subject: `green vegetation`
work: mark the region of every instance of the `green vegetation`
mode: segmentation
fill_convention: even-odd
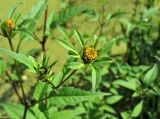
[[[160,35],[160,22],[159,18],[160,12],[160,0],[135,0],[131,1],[125,0],[120,1],[118,0],[44,0],[21,1],[11,0],[9,6],[7,1],[3,1],[0,5],[0,8],[4,10],[0,12],[0,77],[0,118],[27,119],[117,119],[130,119],[134,118],[143,119],[156,119],[160,118],[160,102],[160,84],[159,80],[160,72],[160,49],[159,45]]]

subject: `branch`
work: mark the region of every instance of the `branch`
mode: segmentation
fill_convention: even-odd
[[[15,85],[12,81],[13,81],[11,77],[7,71],[5,72],[10,82],[12,87],[16,94],[20,102],[23,103],[23,102],[19,94]]]

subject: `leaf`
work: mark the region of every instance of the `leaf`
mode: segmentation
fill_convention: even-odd
[[[13,58],[19,62],[27,66],[31,71],[35,72],[35,66],[34,68],[35,64],[35,60],[34,63],[32,59],[31,61],[31,57],[33,60],[34,58],[30,56],[28,58],[26,55],[22,54],[18,53],[20,54],[18,54],[12,51],[2,48],[0,48],[0,51],[4,53]]]
[[[114,60],[112,58],[108,57],[102,57],[97,59],[93,62],[99,63],[108,62],[112,62]]]
[[[110,19],[118,18],[127,14],[126,12],[122,11],[117,11],[119,12],[111,13],[109,14],[106,19],[108,21],[112,20]]]
[[[0,104],[5,108],[3,109],[7,112],[8,116],[12,119],[22,119],[22,118],[24,111],[24,107],[22,105],[18,104],[12,104],[7,103],[3,104]],[[26,118],[29,119],[36,119],[36,117],[32,114],[30,110],[28,110],[27,113]]]
[[[79,108],[77,108],[73,110],[67,109],[68,110],[56,111],[52,112],[52,114],[50,116],[51,119],[74,119],[79,115],[85,113],[85,110],[81,108],[77,107]]]
[[[84,40],[81,34],[76,30],[75,29],[75,33],[76,37],[80,44],[83,49],[85,42],[84,44]]]
[[[143,105],[143,100],[141,100],[134,108],[132,112],[131,117],[138,117],[142,111]]]
[[[85,65],[83,63],[77,62],[72,62],[68,64],[67,67],[71,69],[79,69],[83,67]]]
[[[86,8],[82,7],[70,7],[62,11],[58,14],[53,14],[52,19],[53,17],[52,22],[50,25],[50,28],[53,29],[58,25],[64,24],[66,22],[75,16],[87,10]]]
[[[139,84],[139,81],[132,79],[127,81],[125,80],[117,80],[113,82],[113,85],[118,85],[129,89],[134,91],[138,88]]]
[[[79,89],[78,89],[71,87],[64,87],[60,89],[59,92],[61,94],[53,96],[50,100],[50,103],[54,105],[74,105],[81,102],[86,101],[88,101],[98,97],[103,97],[101,96],[109,95],[109,93],[108,93],[92,92]]]
[[[99,70],[94,67],[92,66],[94,65],[91,65],[92,69],[92,88],[94,91],[97,87],[101,79],[101,75]]]
[[[115,108],[113,108],[109,105],[103,105],[105,106],[101,106],[101,110],[104,110],[111,113],[115,114],[117,112],[113,109]]]
[[[37,39],[36,39],[32,33],[33,32],[30,32],[27,28],[23,27],[20,27],[22,28],[18,28],[18,29],[14,31],[17,32],[18,32],[34,40],[39,40]]]
[[[13,15],[18,7],[22,4],[24,4],[24,2],[20,1],[22,2],[19,2],[11,8],[9,14],[8,13],[8,18],[10,18],[10,20],[13,16]]]
[[[153,16],[155,14],[159,15],[157,14],[160,13],[160,12],[159,8],[150,8],[148,9],[147,9],[144,11],[143,18],[149,18]]]
[[[115,38],[111,40],[109,40],[107,41],[104,47],[103,49],[102,47],[102,52],[103,50],[106,54],[110,52],[112,47],[116,41],[118,39]]]
[[[121,100],[123,97],[124,96],[118,95],[114,95],[107,98],[107,103],[110,104],[114,104]]]
[[[72,45],[67,42],[63,40],[58,40],[56,41],[64,47],[64,48],[73,52],[78,55],[80,54],[71,46]]]
[[[28,18],[30,19],[25,19],[19,24],[18,25],[19,27],[27,25],[27,24],[36,23],[36,20],[32,18]]]
[[[4,61],[0,56],[0,76],[5,72],[6,66]]]
[[[158,66],[159,65],[155,64],[150,68],[152,69],[149,69],[145,75],[143,80],[145,84],[149,85],[154,82],[157,78],[159,70],[158,72]]]
[[[125,111],[120,113],[122,117],[122,119],[129,119],[129,114]]]
[[[28,28],[28,31],[32,32],[30,33],[34,32],[35,28],[35,27],[37,24],[36,20],[37,22],[43,14],[47,6],[48,0],[39,0],[38,4],[36,5],[32,8],[31,12],[28,13],[25,17],[25,19],[35,19],[35,22],[30,22],[32,23],[25,25],[27,26],[25,26],[27,30]],[[27,38],[25,37],[23,36],[23,38]]]
[[[48,87],[48,84],[41,82],[39,82],[36,86],[33,94],[35,99],[37,99],[37,100],[42,98],[46,93],[45,93]]]

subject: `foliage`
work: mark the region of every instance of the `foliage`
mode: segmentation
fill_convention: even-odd
[[[155,5],[159,0],[136,0],[132,3],[134,7],[131,11],[123,10],[107,13],[107,7],[109,3],[104,0],[100,2],[95,1],[90,5],[77,6],[78,2],[73,0],[58,1],[63,7],[58,11],[53,11],[49,12],[48,5],[50,5],[48,0],[39,0],[38,4],[33,7],[27,14],[20,14],[17,8],[24,3],[21,2],[12,7],[8,15],[8,19],[0,20],[0,33],[2,40],[6,40],[9,44],[10,50],[6,48],[0,48],[0,76],[5,82],[11,86],[13,95],[17,96],[16,101],[6,101],[0,104],[2,112],[1,117],[6,117],[16,119],[40,119],[72,119],[76,118],[81,119],[127,119],[136,118],[143,119],[148,118],[155,119],[160,118],[159,98],[160,94],[160,84],[159,80],[160,68],[160,49],[159,45],[160,33],[160,22],[158,18],[160,14],[160,7]],[[60,60],[55,60],[54,53],[48,49],[49,45],[46,43],[52,40],[54,44],[59,44],[59,48],[64,48],[68,54],[65,63],[61,69],[57,71]],[[29,51],[21,51],[22,42],[35,42],[41,48],[30,48]],[[128,47],[123,54],[113,54],[113,46],[118,46],[123,43]],[[93,22],[98,26],[93,29],[78,22],[79,18],[85,18],[84,22],[88,24]],[[44,23],[39,27],[39,21],[44,17]],[[32,85],[27,85],[30,91],[27,91],[25,85],[30,81]],[[19,40],[16,46],[15,38]],[[42,36],[38,33],[42,30]],[[112,34],[110,29],[114,29]],[[57,47],[57,54],[59,50]]]

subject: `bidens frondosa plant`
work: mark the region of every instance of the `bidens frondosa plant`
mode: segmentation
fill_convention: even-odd
[[[47,0],[39,0],[38,4],[34,6],[31,10],[27,7],[26,11],[22,13],[16,10],[21,5],[26,5],[21,2],[13,6],[6,17],[0,19],[0,108],[0,118],[23,119],[130,119],[134,118],[143,119],[159,119],[160,117],[160,67],[160,24],[159,17],[160,15],[159,0],[133,0],[133,3],[127,0],[123,0],[126,4],[121,4],[116,0],[109,1],[105,0],[50,0],[49,5]],[[113,10],[107,11],[111,6]],[[3,6],[3,0],[0,2]],[[29,4],[33,1],[29,0]],[[116,7],[115,4],[121,6]],[[127,8],[125,6],[128,2]],[[4,48],[2,48],[4,43]],[[116,45],[116,47],[111,46]]]
[[[54,114],[65,111],[65,106],[73,106],[73,111],[71,110],[71,118],[75,118],[79,115],[87,112],[84,112],[84,108],[79,109],[75,107],[73,105],[82,103],[82,105],[87,101],[92,100],[98,97],[102,97],[110,94],[108,93],[102,93],[96,90],[100,81],[101,74],[98,70],[100,68],[101,62],[105,61],[103,55],[100,56],[95,44],[88,45],[85,40],[78,31],[75,31],[78,41],[79,39],[80,46],[78,50],[70,45],[69,41],[55,39],[68,50],[69,58],[60,72],[60,76],[56,71],[54,66],[57,65],[58,61],[53,61],[54,57],[49,55],[46,47],[46,43],[50,37],[51,40],[52,31],[59,23],[67,22],[66,18],[65,21],[60,21],[62,17],[64,17],[71,18],[71,16],[69,17],[66,15],[74,15],[81,14],[87,9],[85,8],[70,8],[62,14],[67,14],[61,16],[51,14],[48,18],[48,0],[40,0],[39,4],[36,5],[31,11],[25,15],[21,15],[15,12],[20,3],[16,5],[9,14],[7,20],[2,21],[1,26],[1,30],[0,35],[8,39],[8,42],[11,50],[0,48],[0,52],[13,58],[15,60],[9,60],[6,67],[6,65],[3,58],[0,59],[0,74],[2,78],[5,81],[10,84],[18,100],[15,105],[7,102],[1,105],[5,110],[7,112],[3,114],[15,119],[35,119],[39,118],[48,119],[57,118],[52,114]],[[83,90],[80,88],[69,87],[67,81],[71,80],[72,76],[76,76],[80,68],[86,68],[90,66],[92,70],[92,80],[90,80],[92,87],[92,91]],[[32,49],[24,53],[20,53],[22,46],[22,42],[30,40],[30,39],[34,40],[41,48],[34,50]],[[42,37],[37,36],[36,29],[37,22],[44,13],[44,19]],[[24,84],[28,81],[32,84],[33,89],[28,84],[29,91],[27,91]],[[19,40],[17,45],[14,45],[15,38]],[[27,70],[32,77],[28,78],[26,72]],[[107,61],[111,60],[107,56]],[[52,15],[54,16],[53,18],[58,17],[52,20]],[[57,107],[62,106],[60,110]],[[96,63],[100,64],[99,67]],[[25,81],[23,77],[26,77]],[[77,111],[75,116],[75,110]]]

